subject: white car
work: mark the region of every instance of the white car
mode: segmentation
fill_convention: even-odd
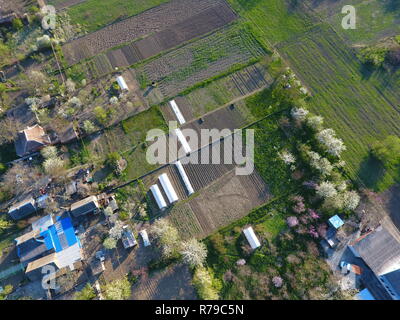
[[[147,232],[146,230],[143,230],[138,233],[141,235],[141,236],[143,240],[144,245],[145,247],[150,246],[151,243],[150,243]]]

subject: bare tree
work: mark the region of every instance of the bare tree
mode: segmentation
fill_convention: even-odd
[[[20,121],[14,118],[8,117],[6,117],[1,120],[0,121],[0,144],[8,143],[13,141],[16,139],[18,132],[22,129],[22,125]]]
[[[26,189],[35,184],[35,183],[40,175],[40,173],[37,167],[33,167],[27,166],[20,162],[13,165],[5,174],[2,182],[4,187],[11,191],[14,195],[22,193]]]

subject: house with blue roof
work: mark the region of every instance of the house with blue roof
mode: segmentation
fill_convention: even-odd
[[[41,274],[41,268],[47,265],[52,265],[57,270],[68,267],[72,270],[74,269],[74,264],[82,259],[82,253],[81,244],[78,236],[77,236],[70,217],[55,217],[48,215],[33,223],[31,231],[15,239],[17,246],[17,253],[21,261],[26,267],[26,273],[32,280]]]

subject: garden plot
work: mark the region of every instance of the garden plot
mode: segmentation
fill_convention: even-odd
[[[182,114],[187,122],[195,118],[197,118],[215,109],[227,104],[234,103],[236,107],[240,107],[243,99],[259,90],[269,87],[272,83],[273,79],[268,70],[269,59],[266,58],[262,63],[257,63],[235,72],[225,77],[215,80],[203,87],[195,89],[186,95],[176,97],[175,100]],[[168,103],[161,108],[167,120],[177,120]]]
[[[236,26],[231,27],[218,31],[209,36],[171,52],[146,64],[138,70],[143,73],[149,81],[157,83],[157,88],[151,91],[148,96],[149,100],[157,99],[157,93],[161,93],[164,98],[171,97],[196,84],[230,70],[235,66],[247,64],[255,59],[259,59],[265,52],[260,45],[250,33],[244,28]]]
[[[105,27],[95,32],[69,42],[64,45],[62,49],[66,60],[69,65],[75,64],[83,59],[89,58],[108,49],[115,47],[163,30],[169,27],[187,19],[209,8],[225,2],[222,0],[205,0],[201,1],[193,0],[174,0],[150,9],[139,14]],[[77,10],[79,6],[77,6],[72,9]]]
[[[113,58],[111,62],[113,67],[125,67],[136,63],[156,55],[164,51],[172,48],[194,38],[210,32],[227,24],[233,21],[237,17],[226,3],[222,3],[208,9],[183,21],[154,34],[123,47],[110,51],[107,55]],[[119,58],[114,58],[116,54]]]
[[[241,176],[235,175],[235,171],[231,170],[204,190],[202,190],[198,196],[190,200],[182,206],[177,205],[169,214],[168,218],[175,223],[182,236],[187,237],[187,232],[191,232],[190,236],[195,236],[199,238],[203,238],[217,230],[237,220],[246,215],[253,209],[265,203],[270,197],[267,187],[259,175],[255,172],[247,176]],[[187,213],[185,220],[181,220],[183,213]]]
[[[181,264],[177,264],[167,267],[166,269],[156,272],[150,275],[144,274],[132,288],[132,298],[135,300],[193,300],[197,298],[195,290],[191,283],[192,277],[189,269],[186,265]]]

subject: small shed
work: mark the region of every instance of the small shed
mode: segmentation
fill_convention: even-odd
[[[136,245],[137,243],[133,233],[128,226],[124,226],[123,228],[124,228],[121,239],[124,247],[126,249],[130,248]]]
[[[76,217],[90,213],[97,213],[97,212],[99,208],[99,204],[96,196],[90,196],[86,198],[72,204],[71,207],[71,214]]]
[[[342,219],[337,215],[332,216],[329,220],[328,219],[330,225],[337,230],[338,229],[342,226],[344,225],[344,223]]]
[[[146,230],[141,230],[139,233],[141,236],[143,240],[143,242],[145,247],[150,246],[150,243],[148,235]]]
[[[36,205],[35,201],[33,197],[31,197],[17,203],[10,207],[8,213],[11,218],[15,220],[21,219],[26,217],[36,211]]]
[[[129,89],[123,77],[122,76],[118,76],[117,79],[116,78],[118,84],[121,89],[121,90],[125,91],[129,91]]]
[[[246,237],[246,238],[250,245],[253,250],[261,246],[261,245],[257,237],[254,232],[253,228],[251,227],[249,227],[245,229],[244,228],[243,232]]]

